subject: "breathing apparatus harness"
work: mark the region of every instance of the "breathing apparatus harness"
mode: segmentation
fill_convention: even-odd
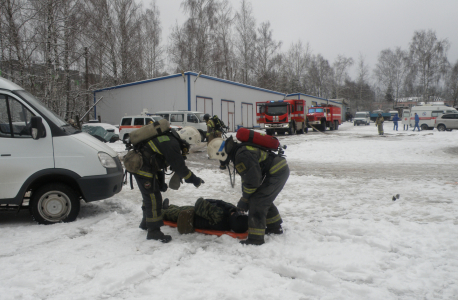
[[[231,185],[233,189],[235,186],[235,173],[236,175],[235,158],[236,154],[239,149],[244,146],[252,146],[267,152],[271,158],[279,156],[280,157],[286,157],[284,151],[287,147],[286,145],[282,146],[280,145],[276,151],[261,146],[254,143],[248,142],[239,143],[235,141],[231,135],[228,139],[223,141],[219,150],[220,152],[224,149],[228,157],[223,163],[228,166],[228,169]],[[230,163],[232,160],[232,171],[231,173]]]
[[[130,138],[124,141],[127,151],[134,151],[144,158],[146,152],[144,148],[148,148],[147,143],[154,138],[166,135],[175,138],[179,143],[182,156],[185,161],[189,153],[190,145],[187,141],[183,140],[175,130],[176,129],[171,128],[170,130],[165,132],[161,132],[160,134],[143,141],[139,143],[134,146],[130,141]],[[162,170],[161,174],[158,174],[161,178],[158,179],[165,184],[165,175],[172,175],[174,172],[171,167],[171,172],[167,174],[167,164],[164,156],[158,153],[153,152],[153,154],[149,157],[149,161],[151,165],[155,166],[153,173],[158,173],[159,170]],[[132,190],[133,187],[132,173],[127,171],[126,168],[123,178],[123,184],[126,185],[127,183],[127,173],[130,173],[130,185]],[[156,176],[153,176],[153,187],[156,179]],[[164,189],[167,189],[166,184]]]

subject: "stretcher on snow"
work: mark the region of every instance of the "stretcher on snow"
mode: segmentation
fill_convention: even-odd
[[[220,236],[225,234],[230,236],[234,238],[242,239],[246,239],[248,237],[248,233],[247,232],[243,233],[237,233],[230,231],[222,231],[206,229],[199,229],[195,228],[195,232],[212,235]],[[163,220],[164,224],[168,226],[176,228],[177,226],[177,222],[167,221]]]

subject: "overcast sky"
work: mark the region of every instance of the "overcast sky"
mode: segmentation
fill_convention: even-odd
[[[451,45],[448,56],[450,62],[455,63],[458,59],[458,0],[283,0],[251,0],[254,16],[258,25],[263,22],[270,21],[274,39],[283,42],[281,52],[287,51],[291,44],[300,40],[304,43],[309,43],[314,54],[320,54],[332,64],[338,54],[353,58],[356,62],[361,52],[372,71],[377,61],[378,55],[382,49],[400,47],[407,51],[415,30],[434,30],[438,39],[448,39]],[[177,21],[180,25],[187,19],[180,6],[182,0],[156,0],[156,4],[160,10],[164,44],[168,43],[168,36],[171,28]],[[234,10],[239,10],[240,0],[229,0]],[[153,0],[143,1],[146,5]]]

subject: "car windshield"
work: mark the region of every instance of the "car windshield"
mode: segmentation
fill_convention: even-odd
[[[199,122],[201,122],[205,123],[204,116],[206,114],[202,113],[194,113],[197,117],[199,120]]]
[[[318,112],[316,113],[321,113],[323,112],[323,108],[315,108],[317,109],[313,108],[311,109],[309,109],[309,113],[313,113]]]
[[[18,90],[14,92],[32,105],[36,109],[46,118],[59,127],[67,134],[72,134],[81,132],[81,131],[73,127],[62,119],[61,117],[56,114],[48,108],[43,103],[28,92],[24,90]]]
[[[364,113],[356,113],[356,116],[354,117],[359,118],[366,118],[366,114]]]

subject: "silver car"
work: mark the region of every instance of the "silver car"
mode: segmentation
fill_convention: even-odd
[[[444,114],[436,118],[435,129],[436,127],[438,131],[446,131],[444,130],[450,131],[453,129],[458,129],[458,113],[452,113],[448,114]]]

